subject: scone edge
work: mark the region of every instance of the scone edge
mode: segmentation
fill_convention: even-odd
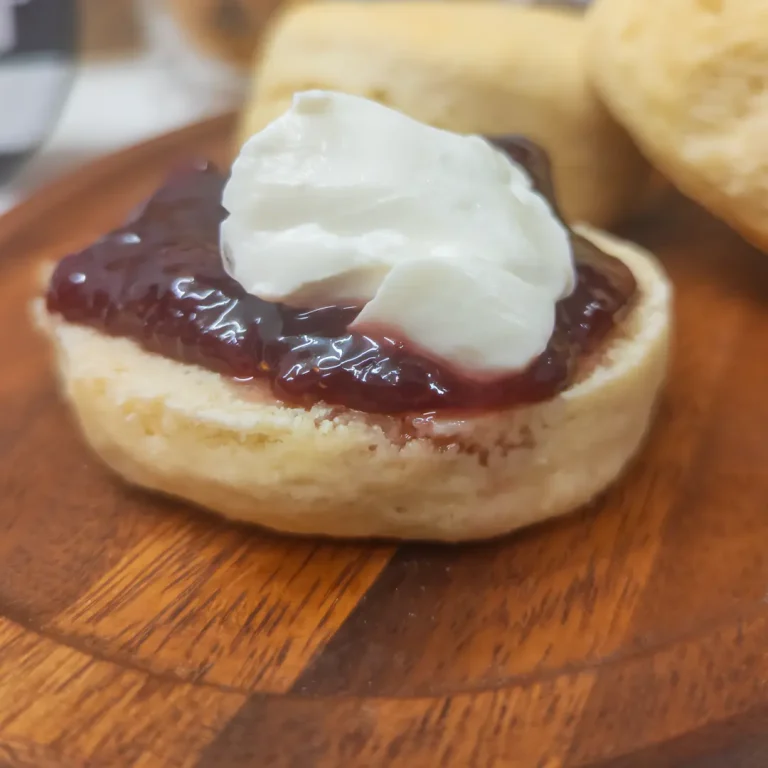
[[[130,340],[113,338],[49,315],[38,305],[37,320],[52,341],[58,365],[60,385],[89,444],[107,465],[133,484],[187,500],[226,517],[292,533],[350,537],[373,537],[454,541],[488,538],[573,510],[591,500],[615,480],[638,449],[646,433],[665,374],[669,344],[671,288],[655,259],[635,246],[586,228],[581,232],[632,267],[640,287],[640,301],[589,376],[552,401],[436,425],[439,439],[392,440],[387,421],[339,414],[320,404],[307,411],[257,399],[219,375],[145,352]]]

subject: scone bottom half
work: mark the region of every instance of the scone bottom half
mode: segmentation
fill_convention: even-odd
[[[578,282],[573,293],[557,305],[557,324],[548,349],[526,370],[498,381],[475,380],[397,341],[359,336],[346,328],[361,308],[350,306],[300,311],[252,297],[224,271],[218,247],[223,176],[209,165],[175,174],[148,202],[138,217],[83,251],[67,257],[56,266],[36,315],[56,351],[60,383],[95,453],[129,482],[183,499],[233,519],[296,534],[457,541],[492,537],[577,508],[591,500],[619,475],[644,438],[665,373],[670,319],[670,287],[655,259],[637,247],[585,228],[572,232]],[[510,139],[503,148],[526,166],[543,194],[550,192],[546,161],[530,143]]]

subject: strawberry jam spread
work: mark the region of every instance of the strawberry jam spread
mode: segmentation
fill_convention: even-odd
[[[444,410],[487,410],[546,400],[571,385],[578,372],[579,362],[596,349],[627,312],[637,289],[631,270],[574,233],[572,239],[577,280],[575,291],[557,304],[555,327],[547,349],[522,372],[489,381],[473,379],[470,372],[454,370],[395,339],[364,335],[347,330],[361,307],[333,306],[297,309],[265,301],[248,293],[223,269],[219,247],[219,227],[226,214],[220,203],[226,178],[209,165],[175,173],[131,221],[80,252],[66,257],[57,266],[47,293],[47,309],[70,323],[86,325],[110,335],[130,338],[149,351],[239,380],[268,379],[278,400],[308,406],[319,401],[371,413],[393,414]],[[529,172],[540,192],[554,202],[546,157],[535,145],[514,136],[494,141]]]

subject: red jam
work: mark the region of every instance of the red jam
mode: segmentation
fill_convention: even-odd
[[[441,409],[486,410],[545,400],[567,388],[577,374],[579,362],[597,347],[628,308],[637,286],[631,272],[619,261],[604,254],[582,238],[573,236],[578,281],[575,291],[557,305],[556,326],[546,351],[522,372],[491,382],[474,380],[409,349],[405,343],[353,333],[347,329],[360,307],[334,306],[297,310],[248,295],[223,269],[219,249],[219,226],[226,213],[220,204],[225,177],[209,166],[175,174],[147,203],[135,219],[79,253],[65,257],[56,268],[47,295],[47,308],[72,323],[87,325],[111,335],[132,338],[145,349],[188,364],[195,364],[238,380],[268,378],[278,399],[307,406],[319,401],[367,412],[387,414],[436,411]],[[536,147],[512,138],[499,144],[528,166],[543,193],[550,193],[546,160]]]

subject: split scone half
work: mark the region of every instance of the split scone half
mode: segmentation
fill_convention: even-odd
[[[289,107],[294,93],[314,89],[336,91],[362,96],[393,108],[430,125],[463,134],[501,135],[522,134],[547,150],[552,162],[555,185],[565,220],[603,227],[616,222],[640,205],[650,190],[650,169],[625,132],[602,105],[587,76],[586,61],[587,48],[586,27],[581,15],[567,10],[517,6],[495,0],[461,0],[446,2],[386,0],[372,3],[322,2],[297,4],[279,14],[264,37],[254,74],[252,94],[244,110],[240,137],[244,140],[264,127]]]
[[[591,77],[610,110],[671,182],[733,227],[758,247],[768,251],[768,3],[764,0],[668,0],[597,0],[588,14],[588,60]]]
[[[354,537],[384,537],[457,541],[490,537],[570,511],[590,501],[616,479],[635,454],[647,432],[666,369],[670,331],[671,288],[652,255],[633,245],[583,227],[579,232],[631,268],[639,287],[632,308],[594,356],[584,361],[579,379],[568,389],[547,402],[469,416],[414,419],[373,415],[322,405],[304,409],[277,403],[267,384],[241,386],[207,370],[146,352],[131,340],[109,336],[47,313],[41,300],[36,306],[37,321],[54,345],[61,387],[90,446],[106,463],[131,483],[192,502],[227,517],[291,533]]]

